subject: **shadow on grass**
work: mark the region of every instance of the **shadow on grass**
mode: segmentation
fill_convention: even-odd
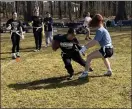
[[[0,52],[0,54],[11,54],[11,52]]]
[[[4,58],[0,58],[0,60],[4,60],[13,59],[10,57],[6,57]]]
[[[71,86],[75,86],[84,84],[89,82],[89,78],[93,78],[98,77],[105,77],[102,75],[98,75],[100,76],[88,76],[90,77],[85,79],[80,79],[66,80],[67,76],[58,77],[54,77],[40,80],[36,80],[31,82],[23,83],[9,84],[8,87],[11,88],[12,88],[16,90],[20,90],[25,89],[32,90],[47,89],[52,89],[66,87]],[[74,75],[76,75],[80,73],[79,71],[77,74]]]
[[[80,85],[84,83],[88,82],[88,79],[84,80],[67,80],[65,79],[69,76],[64,76],[60,77],[54,77],[40,80],[36,80],[31,82],[23,83],[9,84],[8,87],[10,88],[14,88],[16,90],[29,89],[29,90],[44,89],[51,89],[64,87],[69,86],[73,86]],[[82,73],[80,72],[79,72],[74,75],[76,75]]]

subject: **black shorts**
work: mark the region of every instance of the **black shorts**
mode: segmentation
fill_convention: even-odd
[[[99,51],[102,55],[104,58],[110,58],[113,54],[113,48],[105,48],[105,52],[101,46],[101,49]]]

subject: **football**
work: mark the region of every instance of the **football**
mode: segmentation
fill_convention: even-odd
[[[60,46],[60,42],[56,40],[53,40],[52,43],[52,48],[55,52]]]

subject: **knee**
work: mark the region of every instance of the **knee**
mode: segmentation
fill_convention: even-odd
[[[90,55],[87,56],[87,61],[91,61],[92,59]]]

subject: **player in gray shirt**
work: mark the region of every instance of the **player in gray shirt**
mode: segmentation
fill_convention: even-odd
[[[110,58],[113,54],[113,49],[112,42],[109,32],[104,28],[103,23],[103,18],[100,14],[96,14],[93,18],[91,22],[90,21],[90,26],[93,27],[97,28],[96,33],[96,34],[93,40],[92,40],[83,47],[80,51],[81,54],[83,54],[87,49],[96,45],[97,44],[98,44],[102,47],[100,49],[95,51],[91,53],[87,56],[87,60],[85,68],[85,71],[78,77],[81,78],[88,77],[88,70],[90,66],[91,61],[92,59],[101,58],[103,59],[104,63],[106,66],[108,71],[103,75],[106,76],[111,76],[112,74],[112,72],[109,60],[107,59]]]

